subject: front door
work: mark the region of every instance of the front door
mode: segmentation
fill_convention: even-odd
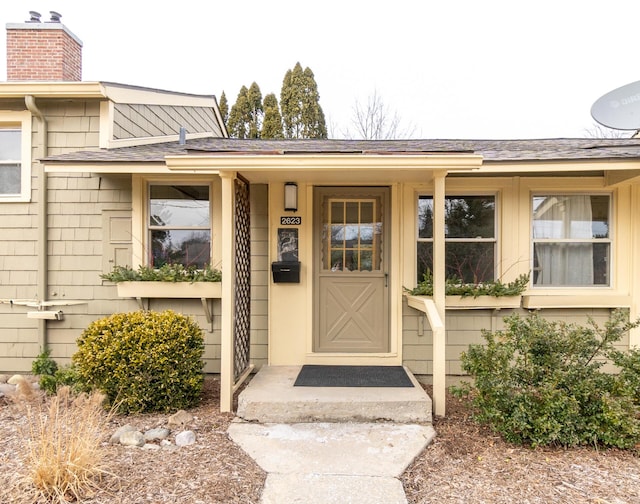
[[[389,315],[388,276],[389,252],[388,239],[389,189],[382,187],[320,187],[315,189],[315,211],[314,318],[314,352],[383,353],[389,351]]]

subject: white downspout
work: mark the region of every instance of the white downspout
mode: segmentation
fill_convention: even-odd
[[[48,298],[48,245],[47,241],[48,229],[48,220],[47,209],[48,203],[47,194],[48,190],[47,177],[44,166],[40,165],[37,210],[38,233],[36,253],[38,258],[37,283],[37,298],[40,303]],[[48,153],[48,126],[46,118],[36,104],[35,99],[32,95],[25,95],[25,106],[37,120],[39,125],[38,134],[39,159],[46,157]],[[41,352],[47,348],[47,321],[41,318],[38,322],[38,341]]]

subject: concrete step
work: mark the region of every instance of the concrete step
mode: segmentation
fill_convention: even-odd
[[[411,373],[407,371],[415,387],[352,387],[293,387],[301,366],[263,366],[239,396],[238,403],[237,416],[247,421],[263,423],[347,422],[367,422],[384,421],[397,423],[432,424],[432,401]]]

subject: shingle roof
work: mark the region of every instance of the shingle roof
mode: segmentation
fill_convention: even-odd
[[[250,154],[280,155],[295,154],[385,154],[389,155],[473,153],[482,155],[485,163],[494,162],[550,160],[566,161],[571,160],[640,159],[640,139],[543,139],[521,140],[401,140],[368,141],[360,140],[246,140],[222,138],[190,139],[184,145],[174,142],[138,146],[75,152],[46,158],[46,162],[61,163],[111,163],[118,162],[163,163],[165,156],[182,155]]]

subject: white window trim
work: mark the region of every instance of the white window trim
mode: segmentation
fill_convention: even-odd
[[[19,195],[0,195],[0,203],[19,202],[31,202],[31,183],[32,161],[31,155],[32,143],[31,112],[27,111],[0,111],[0,127],[19,128],[21,132],[21,158],[20,162],[21,176],[21,191]]]
[[[149,232],[148,224],[149,218],[149,186],[155,184],[205,185],[209,185],[210,197],[211,254],[210,263],[213,267],[219,267],[221,255],[221,242],[219,233],[221,228],[220,205],[221,184],[219,176],[197,177],[192,178],[186,177],[177,178],[174,176],[151,176],[133,175],[132,182],[132,265],[134,269],[140,266],[147,266],[149,262],[148,248]]]

